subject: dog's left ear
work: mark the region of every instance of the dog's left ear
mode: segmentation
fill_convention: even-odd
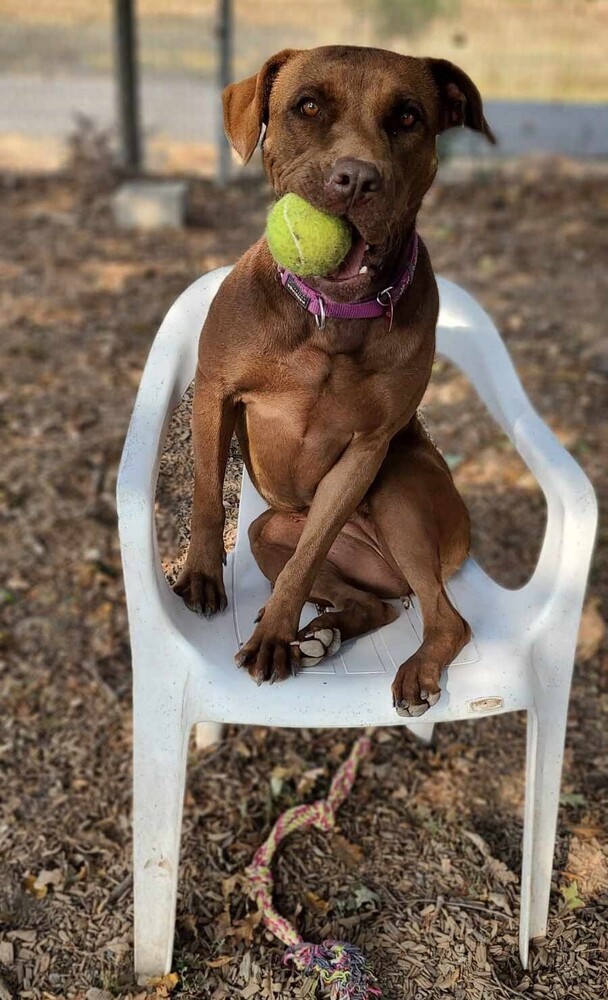
[[[481,95],[470,77],[460,68],[448,60],[429,58],[425,60],[433,76],[439,93],[439,106],[438,123],[440,132],[456,126],[466,126],[484,135],[491,143],[496,144],[496,139],[484,116]]]
[[[238,83],[232,84],[225,88],[222,97],[225,132],[232,146],[241,157],[245,164],[249,161],[258,143],[263,125],[268,123],[268,109],[270,93],[275,77],[281,68],[298,50],[284,49],[267,60],[258,73]]]

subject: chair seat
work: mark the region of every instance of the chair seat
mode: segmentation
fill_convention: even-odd
[[[239,670],[233,662],[234,652],[250,637],[257,614],[268,598],[271,588],[252,557],[246,527],[267,507],[244,473],[236,550],[229,555],[225,576],[229,611],[208,621],[191,613],[175,598],[172,617],[200,658],[200,670],[194,674],[205,719],[259,725],[357,727],[416,723],[416,719],[399,719],[391,704],[391,685],[399,665],[420,646],[422,635],[422,622],[416,598],[406,611],[398,601],[393,602],[402,612],[392,624],[345,644],[338,654],[280,684],[256,686],[245,670]],[[471,558],[447,585],[452,601],[470,624],[474,636],[445,673],[440,701],[418,721],[427,723],[522,709],[530,703],[527,657],[514,609],[513,592],[502,589]],[[309,603],[303,609],[301,625],[305,625],[317,612]]]

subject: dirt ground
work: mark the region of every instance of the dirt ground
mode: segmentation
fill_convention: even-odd
[[[261,230],[268,193],[254,178],[219,195],[201,183],[193,192],[189,227],[181,233],[127,234],[114,228],[106,202],[112,179],[83,164],[76,178],[0,180],[0,311],[2,326],[0,482],[2,574],[0,582],[0,997],[105,999],[137,995],[132,973],[130,854],[130,703],[129,652],[113,498],[117,465],[135,392],[152,337],[173,298],[200,273],[235,258]],[[608,881],[606,712],[608,708],[608,648],[604,635],[608,581],[604,522],[589,588],[573,687],[548,938],[534,949],[530,971],[523,974],[517,957],[518,884],[522,822],[524,719],[516,715],[440,727],[435,748],[422,748],[402,730],[381,731],[333,836],[301,835],[284,848],[277,866],[279,905],[306,937],[348,937],[368,952],[388,1000],[501,1000],[508,997],[599,1000],[608,993]],[[608,350],[605,327],[608,178],[564,163],[528,164],[463,182],[438,184],[427,201],[420,226],[438,272],[464,283],[496,318],[534,405],[589,473],[606,508]],[[289,805],[321,796],[354,737],[351,732],[231,728],[219,748],[191,754],[184,820],[174,975],[149,992],[213,1000],[313,998],[312,986],[281,965],[282,947],[265,934],[238,878],[277,815]],[[530,573],[542,534],[545,507],[533,481],[457,373],[439,359],[425,405],[426,419],[451,464],[474,517],[476,556],[505,584],[518,585]],[[186,541],[191,472],[187,402],[172,423],[158,491],[158,529],[168,572]],[[235,450],[227,476],[228,540],[233,536],[240,464]]]

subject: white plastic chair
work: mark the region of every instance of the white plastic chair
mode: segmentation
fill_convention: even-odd
[[[281,684],[257,686],[233,662],[234,653],[251,632],[255,617],[270,591],[250,552],[246,527],[265,505],[244,475],[237,542],[225,571],[228,611],[209,620],[191,613],[165,582],[158,553],[154,520],[154,498],[161,452],[171,414],[194,376],[199,332],[216,291],[230,269],[222,268],[197,279],[174,303],[157,334],[144,371],[122,457],[117,492],[120,532],[132,648],[134,697],[134,838],[135,966],[140,978],[170,971],[174,932],[180,832],[189,734],[197,722],[203,743],[219,739],[222,723],[302,727],[358,727],[403,725],[429,740],[434,723],[525,710],[528,714],[526,780],[520,920],[520,957],[527,967],[529,939],[545,934],[569,693],[577,633],[597,520],[595,496],[587,477],[530,406],[494,324],[474,299],[454,283],[439,278],[441,303],[437,351],[462,369],[542,487],[547,501],[547,527],[537,566],[530,581],[518,591],[503,589],[470,558],[448,585],[453,601],[472,626],[473,639],[443,676],[441,700],[419,721],[401,719],[392,709],[390,687],[396,668],[421,642],[421,621],[415,601],[394,623],[348,644],[329,661]],[[303,623],[315,613],[310,605],[304,608]]]

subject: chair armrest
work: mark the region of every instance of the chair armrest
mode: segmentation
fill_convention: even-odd
[[[219,287],[231,268],[226,266],[208,273],[191,284],[174,303],[162,323],[152,345],[142,376],[124,446],[119,469],[116,493],[121,550],[127,595],[131,584],[145,602],[152,604],[163,576],[158,554],[154,516],[155,493],[161,456],[168,426],[172,413],[195,374],[199,335],[210,305]]]
[[[547,526],[538,562],[530,581],[519,592],[521,599],[532,608],[537,621],[540,609],[553,623],[578,621],[584,595],[597,525],[597,505],[594,491],[586,475],[533,409],[524,391],[505,346],[491,319],[473,298],[458,286],[444,279],[438,279],[441,305],[437,331],[437,349],[465,373],[496,421],[501,426],[540,485],[547,502]]]

